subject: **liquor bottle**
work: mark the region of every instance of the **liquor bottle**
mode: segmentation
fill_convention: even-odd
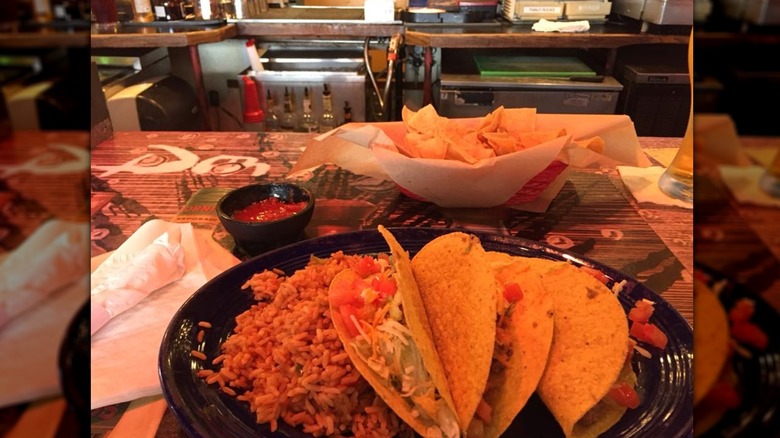
[[[282,117],[280,121],[280,127],[282,131],[294,131],[296,126],[296,118],[295,114],[292,100],[292,96],[287,87],[285,87],[283,110]]]
[[[343,110],[344,112],[344,124],[351,123],[352,121],[352,110],[350,106],[348,101],[345,101]]]
[[[184,7],[182,0],[156,0],[154,4],[154,16],[156,21],[167,21],[182,20],[184,17]]]
[[[304,90],[303,109],[301,123],[301,127],[304,132],[318,132],[318,124],[311,112],[311,99],[309,93],[308,87],[305,87]]]
[[[271,132],[280,130],[280,121],[277,109],[269,88],[266,92],[266,131]]]
[[[150,0],[133,0],[134,11],[134,22],[150,22],[154,21],[154,17]]]
[[[330,90],[327,84],[324,84],[323,95],[322,93],[323,103],[323,111],[320,119],[319,132],[328,132],[337,127],[337,123],[332,106],[332,98]]]

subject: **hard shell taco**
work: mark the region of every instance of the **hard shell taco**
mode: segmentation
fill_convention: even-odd
[[[359,265],[338,274],[331,283],[329,290],[329,300],[332,320],[346,351],[355,367],[393,411],[423,437],[460,437],[460,430],[442,365],[436,352],[411,269],[409,256],[386,229],[379,227],[391,250],[391,258],[365,256]]]
[[[552,301],[542,286],[541,277],[534,272],[512,266],[494,272],[477,238],[463,233],[449,233],[428,243],[412,260],[388,230],[379,227],[391,250],[391,259],[366,259],[366,268],[345,271],[337,276],[331,285],[329,295],[332,319],[346,350],[355,366],[387,404],[418,433],[424,437],[453,436],[496,437],[504,432],[536,388],[545,366],[552,339]]]
[[[537,390],[540,397],[560,425],[565,437],[595,437],[606,431],[618,421],[629,407],[636,407],[639,401],[635,390],[636,378],[630,363],[631,345],[626,314],[615,294],[591,273],[568,263],[535,258],[511,257],[501,254],[491,254],[494,264],[511,263],[526,267],[541,274],[544,288],[551,294],[555,316],[552,345],[546,367]]]

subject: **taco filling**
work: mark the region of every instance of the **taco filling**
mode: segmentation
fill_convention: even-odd
[[[344,336],[343,341],[357,368],[366,376],[361,369],[367,367],[381,386],[396,393],[405,406],[401,409],[414,419],[425,430],[417,432],[427,437],[458,437],[460,433],[455,414],[440,394],[424,364],[421,352],[406,321],[401,295],[398,291],[392,259],[383,255],[376,258],[364,256],[358,265],[339,274],[331,284],[329,294],[331,309],[335,310],[334,321],[344,329],[340,334]]]

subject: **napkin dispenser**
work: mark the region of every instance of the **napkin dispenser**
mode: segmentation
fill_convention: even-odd
[[[173,76],[159,76],[127,87],[108,98],[107,104],[111,121],[114,131],[196,131],[199,127],[199,108],[194,89],[183,79]]]

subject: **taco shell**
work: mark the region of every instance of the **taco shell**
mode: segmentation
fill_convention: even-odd
[[[411,266],[428,320],[436,349],[443,366],[459,424],[462,430],[466,430],[473,417],[484,392],[490,370],[496,333],[496,296],[498,284],[489,267],[485,252],[476,236],[460,232],[454,232],[436,238],[427,244],[412,258]]]
[[[584,437],[597,436],[608,429],[621,418],[626,409],[607,400],[600,404],[614,384],[621,379],[636,382],[632,372],[624,371],[629,345],[628,323],[625,312],[616,296],[602,283],[590,275],[567,263],[528,258],[516,258],[542,274],[544,287],[551,293],[554,309],[554,330],[552,344],[546,368],[539,384],[538,392],[542,400],[556,419],[567,437]],[[599,404],[598,411],[589,412]]]
[[[389,230],[380,225],[378,229],[389,246],[395,265],[398,291],[401,295],[406,323],[410,330],[422,357],[423,362],[441,396],[454,412],[454,406],[443,366],[436,351],[431,330],[415,280],[412,272],[411,263],[408,253],[402,247]]]
[[[694,282],[694,311],[696,315],[704,315],[696,320],[696,325],[694,333],[694,380],[693,401],[695,406],[701,401],[718,379],[725,364],[729,353],[729,345],[730,339],[728,318],[723,306],[715,293],[697,278]]]
[[[498,438],[509,426],[536,390],[544,371],[551,345],[553,334],[553,300],[543,286],[541,276],[537,273],[518,263],[511,263],[497,270],[496,277],[500,284],[514,282],[522,286],[523,297],[516,302],[508,315],[509,319],[505,324],[511,337],[512,353],[507,362],[504,372],[489,377],[487,389],[482,397],[492,409],[491,422],[484,427],[484,438]],[[502,256],[506,254],[488,252],[488,258],[492,260],[497,255]]]

